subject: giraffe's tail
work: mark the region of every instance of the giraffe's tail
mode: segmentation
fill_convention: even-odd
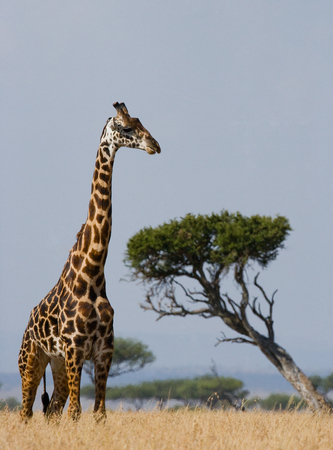
[[[43,413],[46,414],[50,401],[48,393],[46,391],[46,372],[44,372],[43,378],[44,388],[43,393],[41,397],[42,402],[43,406]]]

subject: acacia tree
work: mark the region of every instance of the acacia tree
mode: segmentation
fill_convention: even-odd
[[[132,279],[142,281],[146,289],[146,302],[140,306],[145,310],[151,310],[158,314],[158,320],[166,316],[182,316],[196,315],[206,318],[218,317],[240,336],[228,339],[224,334],[220,342],[246,343],[257,347],[292,385],[312,409],[330,409],[329,405],[321,394],[317,392],[310,380],[297,366],[289,354],[275,340],[273,325],[273,311],[275,292],[270,298],[258,281],[258,273],[255,277],[253,283],[268,309],[267,315],[263,312],[258,297],[251,297],[249,292],[248,269],[256,264],[265,269],[277,256],[291,230],[288,219],[281,216],[274,218],[256,215],[248,217],[223,211],[219,214],[213,214],[209,216],[188,214],[182,220],[173,220],[155,228],[150,227],[142,229],[128,241],[125,262],[131,273]],[[222,293],[222,286],[231,272],[238,288],[239,299],[232,298],[226,293]],[[254,315],[264,324],[266,333],[260,332],[252,325]],[[190,289],[188,281],[196,285]]]
[[[128,338],[126,339],[118,337],[114,339],[114,353],[111,368],[108,377],[111,378],[131,372],[135,372],[141,369],[147,365],[155,361],[155,357],[149,349],[147,345],[135,339]],[[93,361],[90,360],[85,362],[83,369],[89,376],[94,385],[94,366]]]

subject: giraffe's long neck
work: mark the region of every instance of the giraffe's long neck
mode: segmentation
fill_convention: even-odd
[[[101,144],[98,150],[92,184],[87,221],[82,227],[78,234],[78,238],[70,253],[68,260],[64,268],[63,275],[66,284],[75,294],[79,298],[87,294],[93,301],[97,296],[105,294],[105,290],[104,267],[107,255],[109,241],[111,236],[112,220],[112,204],[111,200],[112,186],[112,176],[114,160],[116,152],[116,148],[111,145],[109,146]]]
[[[102,265],[104,266],[107,254],[108,246],[111,234],[112,222],[112,177],[113,167],[116,149],[108,146],[100,146],[98,150],[92,184],[88,215],[86,223],[84,227],[85,241],[81,251],[94,261],[99,262],[95,255],[98,254],[101,258]]]

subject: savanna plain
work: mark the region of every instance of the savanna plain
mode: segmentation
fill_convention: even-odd
[[[37,412],[28,424],[22,423],[18,412],[4,411],[0,413],[0,449],[38,450],[42,449],[55,450],[114,449],[160,449],[199,449],[248,449],[264,450],[275,449],[333,449],[333,415],[305,412],[267,412],[257,411],[245,412],[202,410],[186,410],[170,410],[147,412],[127,412],[121,411],[109,412],[106,420],[102,423],[96,423],[92,413],[88,412],[83,413],[79,422],[74,422],[64,415],[58,422],[46,422],[41,412]]]

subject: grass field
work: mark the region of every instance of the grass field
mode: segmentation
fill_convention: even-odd
[[[186,410],[146,412],[109,412],[105,423],[96,424],[92,414],[88,412],[82,414],[81,420],[75,424],[64,415],[59,423],[47,423],[41,413],[36,413],[28,424],[21,423],[18,412],[0,412],[0,450],[7,450],[69,450],[140,449],[144,450],[155,449],[187,449],[191,450],[238,449],[255,450],[284,449],[333,449],[333,417],[328,415],[319,415],[306,412],[249,412]]]

